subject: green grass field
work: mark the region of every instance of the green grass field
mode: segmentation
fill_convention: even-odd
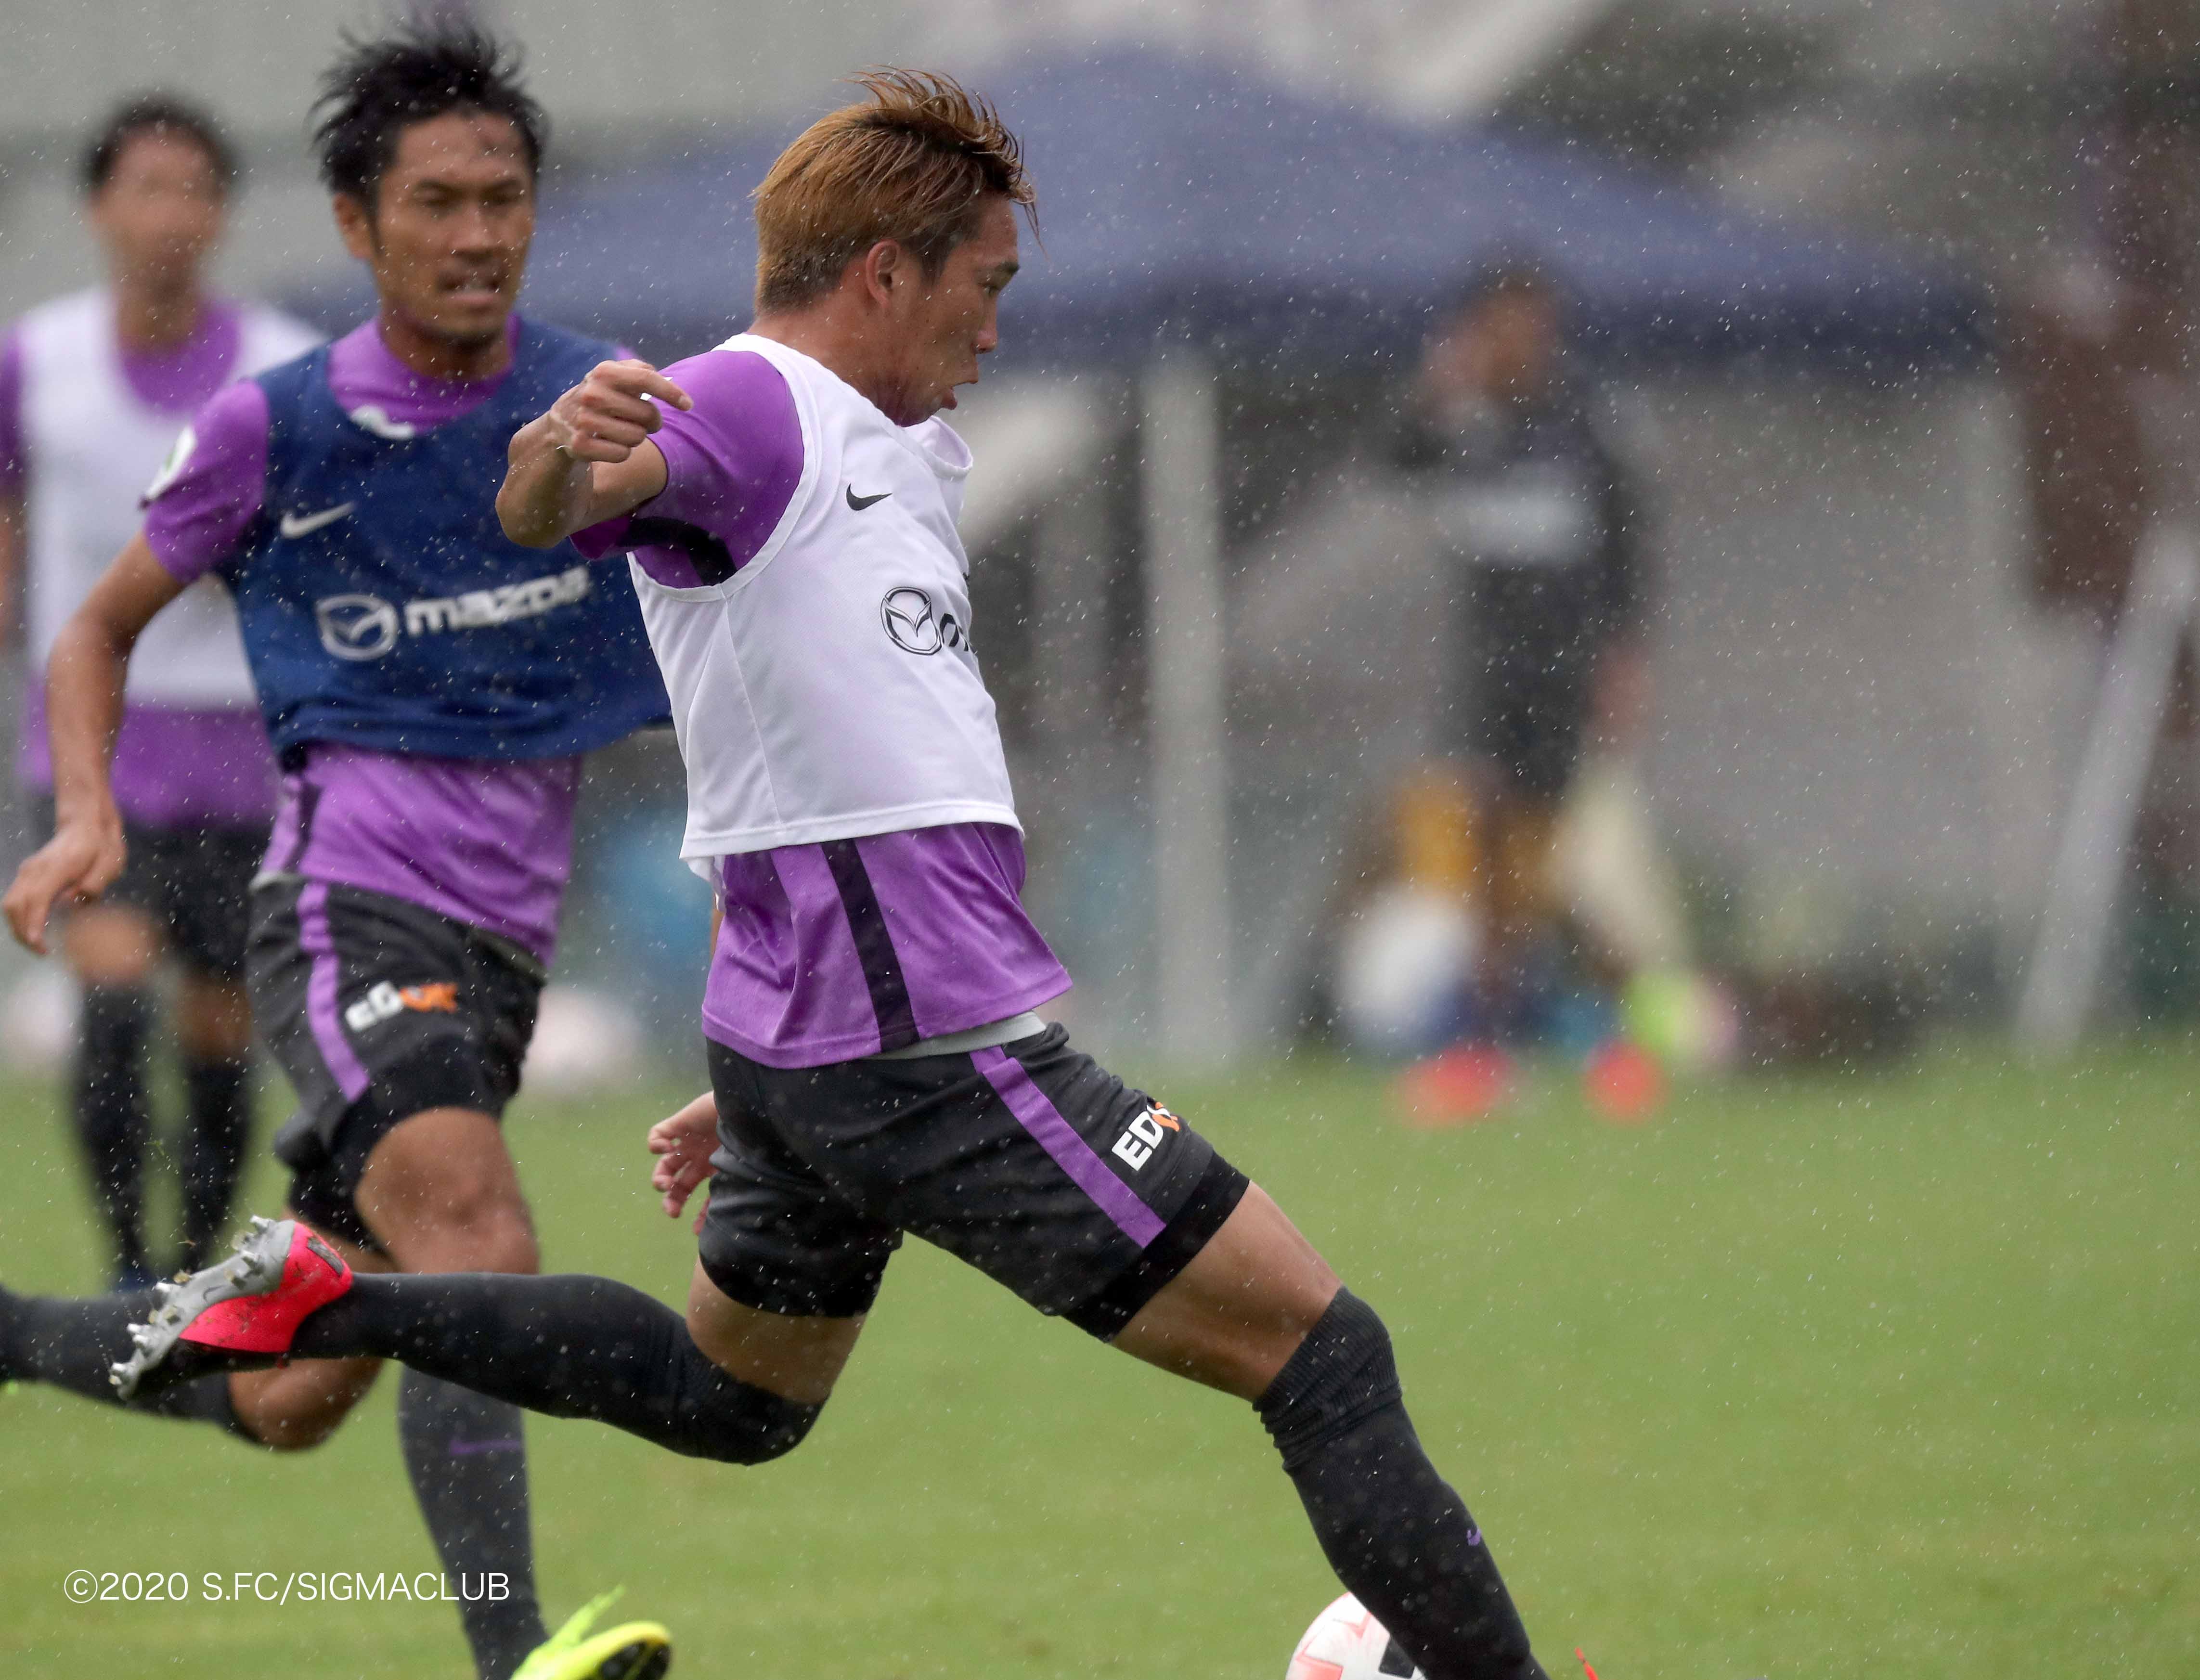
[[[1421,1432],[1492,1538],[1554,1676],[1583,1645],[1605,1680],[1822,1677],[2192,1676],[2200,1665],[2200,1045],[2114,1047],[2045,1073],[1971,1051],[1875,1076],[1743,1082],[1687,1095],[1650,1127],[1600,1126],[1556,1086],[1507,1122],[1437,1136],[1399,1130],[1369,1076],[1327,1064],[1283,1065],[1226,1086],[1162,1082],[1156,1088],[1269,1187],[1392,1326]],[[691,1463],[596,1427],[535,1420],[531,1432],[541,1586],[553,1613],[621,1581],[630,1612],[665,1619],[682,1645],[675,1675],[866,1680],[1044,1680],[1091,1676],[1278,1680],[1298,1630],[1335,1591],[1254,1418],[1040,1320],[972,1273],[914,1244],[897,1261],[863,1349],[809,1445],[760,1471]],[[453,1613],[429,1605],[70,1605],[67,1571],[426,1571],[435,1563],[396,1466],[388,1381],[336,1443],[313,1455],[278,1460],[214,1436],[27,1389],[0,1402],[0,1651],[7,1672],[211,1679],[466,1675]],[[553,1267],[608,1272],[677,1299],[692,1250],[651,1204],[638,1136],[658,1107],[644,1094],[582,1109],[531,1101],[511,1125]],[[91,1233],[47,1092],[0,1092],[0,1277],[18,1288],[93,1284]]]

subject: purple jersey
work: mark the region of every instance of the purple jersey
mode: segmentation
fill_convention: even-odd
[[[264,828],[277,804],[276,770],[259,713],[252,706],[168,704],[133,698],[126,704],[110,776],[118,806],[132,821],[155,827]],[[130,396],[144,408],[181,423],[242,372],[246,337],[243,310],[233,302],[214,300],[207,306],[191,335],[177,345],[151,351],[115,344],[115,361]],[[24,329],[20,324],[0,339],[0,500],[24,498],[36,466],[23,408],[26,389]],[[26,683],[16,771],[23,786],[50,792],[53,776],[45,721],[44,683],[35,678]]]
[[[265,832],[281,796],[278,770],[258,709],[182,707],[131,700],[125,707],[111,767],[110,783],[118,809],[129,822],[156,828],[213,828]],[[53,779],[44,682],[26,683],[17,762],[18,780],[27,788],[50,794]]]
[[[514,941],[548,962],[570,869],[570,835],[582,761],[572,756],[529,763],[526,776],[512,776],[508,762],[399,755],[331,743],[318,746],[301,770],[288,776],[267,857],[267,868],[325,883],[352,886],[394,896]]]
[[[631,544],[633,522],[670,519],[699,528],[724,543],[735,570],[763,548],[780,523],[800,482],[804,460],[801,428],[788,384],[771,364],[754,354],[715,352],[676,364],[665,372],[695,402],[690,412],[666,407],[655,442],[667,465],[667,483],[663,493],[634,513],[576,535],[574,546],[591,560]],[[630,549],[645,571],[671,587],[693,587],[702,582],[692,555],[675,547],[641,547]]]
[[[547,962],[554,950],[559,906],[570,873],[572,824],[579,779],[578,758],[520,761],[448,759],[324,745],[311,746],[304,765],[287,774],[267,865],[320,881],[389,894],[511,939]],[[191,454],[148,507],[143,533],[157,560],[181,582],[190,582],[231,556],[260,509],[266,475],[268,409],[262,388],[249,380],[226,388],[197,413]],[[372,320],[331,348],[328,379],[336,401],[360,424],[387,436],[410,436],[459,418],[495,393],[504,376],[472,381],[436,379],[410,370],[388,350]]]
[[[860,1057],[890,1045],[964,1031],[1015,1016],[1069,989],[1069,977],[1022,910],[1022,837],[1003,823],[960,822],[719,857],[711,864],[724,912],[701,1011],[707,1036],[769,1066],[802,1067]],[[653,520],[695,528],[723,548],[711,559],[735,571],[765,547],[785,516],[803,476],[805,439],[787,378],[761,354],[715,350],[665,370],[695,402],[691,412],[667,409],[656,441],[668,466],[665,491],[631,515],[576,537],[584,555],[631,545],[636,564],[658,582],[679,589],[699,585],[693,545]]]

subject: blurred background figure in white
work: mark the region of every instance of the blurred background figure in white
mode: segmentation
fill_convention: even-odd
[[[242,986],[247,894],[274,811],[275,774],[228,594],[209,578],[143,638],[132,671],[113,778],[131,849],[126,873],[101,899],[71,916],[62,948],[81,989],[68,1100],[120,1286],[141,1286],[156,1273],[145,1227],[144,1177],[152,1123],[146,1057],[158,1010],[155,984],[164,959],[178,971],[173,1024],[187,1110],[176,1156],[182,1182],[179,1264],[203,1265],[230,1215],[250,1127],[249,1013]],[[0,612],[24,623],[29,654],[19,771],[40,837],[52,828],[54,785],[44,717],[43,666],[57,631],[138,526],[141,497],[188,440],[187,417],[223,385],[300,354],[318,335],[273,309],[222,299],[208,290],[206,270],[226,226],[238,170],[229,141],[204,110],[167,94],[129,98],[88,139],[82,165],[83,210],[105,262],[105,282],[32,307],[0,339]]]

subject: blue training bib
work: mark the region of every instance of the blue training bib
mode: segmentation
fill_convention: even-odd
[[[527,760],[586,752],[669,718],[669,705],[624,564],[590,565],[569,543],[530,550],[505,537],[494,511],[511,436],[616,350],[611,346],[523,319],[511,371],[493,396],[455,420],[407,438],[371,431],[342,411],[328,384],[326,346],[258,377],[269,404],[268,467],[261,511],[222,574],[236,598],[243,637],[271,736],[287,764],[310,741],[431,756]]]

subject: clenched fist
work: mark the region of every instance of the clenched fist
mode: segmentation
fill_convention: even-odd
[[[545,414],[544,438],[553,447],[574,460],[615,465],[627,460],[637,445],[662,425],[661,402],[684,411],[692,407],[692,401],[682,389],[647,362],[631,360],[599,363],[579,384],[566,391]]]

